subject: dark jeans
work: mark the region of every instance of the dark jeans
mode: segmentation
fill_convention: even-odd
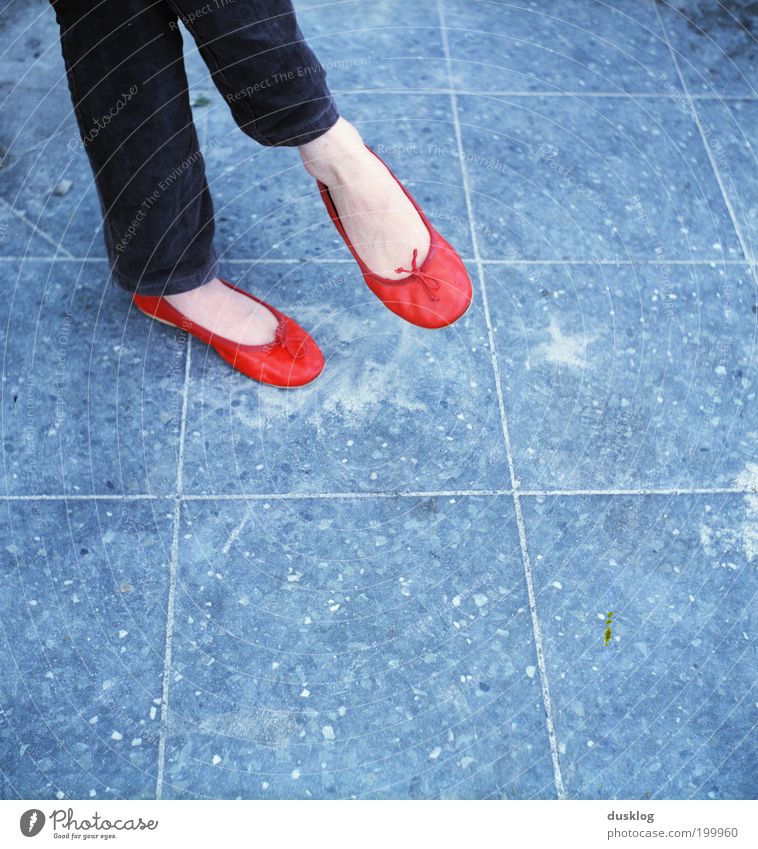
[[[325,82],[325,72],[302,36],[290,0],[51,0],[61,31],[61,44],[79,129],[94,172],[105,223],[105,239],[115,282],[125,289],[147,295],[174,294],[192,289],[216,277],[218,261],[214,246],[213,208],[191,112],[178,18],[192,34],[216,84],[242,131],[263,145],[301,145],[321,135],[335,123],[339,115]]]

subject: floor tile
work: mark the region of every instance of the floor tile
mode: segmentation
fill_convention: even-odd
[[[465,155],[470,178],[478,238],[483,257],[498,259],[718,259],[725,257],[744,259],[698,129],[685,104],[666,99],[539,97],[505,98],[467,96],[459,98]]]
[[[3,578],[0,588],[0,640],[4,661],[0,679],[0,798],[151,798],[155,793],[166,614],[173,502],[5,502],[0,509],[3,543],[0,555]]]
[[[68,93],[40,88],[31,89],[14,86],[0,90],[0,97],[6,118],[0,131],[0,144],[3,165],[0,197],[37,227],[48,239],[47,255],[104,256],[101,228],[101,214],[92,172],[81,142]]]
[[[460,89],[468,91],[524,92],[528,91],[621,92],[662,93],[661,73],[670,81],[676,80],[676,72],[652,3],[618,0],[609,3],[592,0],[551,0],[521,3],[491,2],[487,0],[443,0],[455,84]]]
[[[167,796],[230,798],[344,798],[353,796],[404,798],[554,797],[555,792],[513,506],[511,498],[439,498],[284,500],[273,502],[188,502],[184,507],[174,635],[165,787]]]
[[[68,94],[59,41],[59,31],[54,12],[48,0],[24,0],[23,3],[7,3],[3,8],[3,17],[0,33],[3,46],[2,61],[0,65],[0,105],[3,101],[2,86],[6,83],[23,86],[38,84],[42,78],[60,94]]]
[[[26,220],[10,207],[0,201],[0,258],[35,256],[44,256],[55,252],[56,246],[43,236],[30,222]],[[8,266],[5,268],[14,268],[18,266]]]
[[[0,492],[12,494],[106,494],[133,493],[174,494],[187,337],[152,322],[129,307],[129,295],[113,286],[105,263],[28,260],[6,275],[7,296],[0,304],[3,379],[1,403],[3,428],[3,478]]]
[[[749,255],[753,262],[758,262],[758,188],[755,177],[758,164],[755,143],[758,138],[758,101],[697,101],[696,106],[703,128],[726,193],[731,203],[737,223],[746,242]]]
[[[536,601],[540,616],[564,783],[570,798],[755,799],[757,788],[754,739],[758,694],[755,655],[758,536],[758,496],[706,496],[524,499],[524,513],[534,565]]]
[[[516,471],[523,488],[609,488],[734,486],[758,450],[755,285],[746,265],[686,266],[649,264],[636,266],[487,266],[487,288],[498,350]]]
[[[238,129],[224,103],[210,107],[208,136],[204,153],[216,211],[218,251],[226,258],[347,258],[351,256],[326,213],[314,180],[304,171],[299,154],[294,149],[262,148]],[[374,148],[414,196],[432,222],[463,256],[471,256],[470,228],[448,96],[378,93],[366,95],[341,95],[338,104],[343,115],[357,126],[367,144]]]
[[[334,94],[359,89],[402,89],[423,90],[448,88],[448,70],[445,60],[436,3],[409,4],[403,0],[385,0],[381,3],[364,0],[326,3],[315,6],[309,1],[301,0],[296,6],[299,24],[309,44],[327,73],[327,83]]]
[[[208,347],[193,343],[184,460],[185,493],[237,493],[367,491],[491,490],[510,487],[487,334],[479,297],[460,321],[448,329],[433,332],[412,326],[387,311],[348,264],[273,265],[233,264],[226,275],[293,316],[311,332],[326,356],[326,369],[314,384],[289,392],[258,384],[229,369]]]
[[[668,0],[658,5],[688,88],[692,93],[724,96],[758,94],[758,54],[755,48],[755,32],[758,25],[758,11],[753,0],[730,0],[726,2],[711,2],[707,0]]]

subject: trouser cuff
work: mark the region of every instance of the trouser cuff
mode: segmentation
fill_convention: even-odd
[[[214,252],[205,265],[190,271],[184,268],[162,271],[154,271],[136,280],[129,280],[119,276],[116,271],[113,275],[113,281],[116,286],[132,293],[149,296],[161,296],[178,294],[192,290],[209,282],[218,276],[219,266],[219,261]]]

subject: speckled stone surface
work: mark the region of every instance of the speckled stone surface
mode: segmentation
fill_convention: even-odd
[[[191,503],[184,505],[174,638],[174,671],[167,751],[167,795],[179,797],[307,798],[382,797],[519,798],[550,797],[553,793],[552,773],[512,502],[510,498],[448,498],[321,501]]]
[[[530,2],[508,3],[497,0],[446,0],[443,4],[456,85],[465,91],[535,92],[643,92],[662,93],[660,75],[664,72],[673,84],[676,74],[653,4],[634,0],[614,0],[607,2],[592,0],[534,0]]]
[[[319,380],[295,393],[258,385],[229,370],[210,349],[193,344],[184,459],[184,488],[191,494],[295,492],[324,493],[339,491],[442,491],[451,489],[500,490],[509,479],[486,328],[479,302],[456,325],[432,334],[399,321],[387,311],[355,273],[352,264],[253,265],[234,264],[228,268],[240,285],[253,287],[265,298],[294,313],[322,347],[327,363]]]
[[[758,95],[758,54],[756,50],[755,35],[758,24],[758,11],[752,0],[727,0],[723,2],[710,2],[706,0],[669,0],[658,4],[669,38],[674,49],[688,88],[692,93],[722,96]]]
[[[758,102],[750,100],[697,101],[697,109],[711,153],[717,163],[726,194],[729,199],[749,257],[754,262],[758,262],[758,189],[755,178],[758,162],[755,146],[758,135]]]
[[[72,115],[52,11],[47,0],[12,0],[0,16],[0,352],[0,532],[0,797],[9,799],[194,798],[641,798],[744,799],[758,796],[752,739],[756,721],[755,610],[758,552],[758,328],[756,134],[756,61],[749,49],[754,3],[605,2],[300,2],[301,26],[325,66],[340,109],[404,181],[440,231],[459,249],[475,283],[473,307],[455,326],[431,333],[402,322],[370,294],[293,149],[261,148],[238,130],[188,33],[183,36],[190,94],[217,215],[217,246],[223,275],[291,314],[311,332],[327,356],[326,370],[311,387],[285,392],[250,382],[203,345],[136,313],[108,277],[96,191]]]
[[[482,95],[460,97],[462,131],[481,255],[488,259],[697,259],[743,258],[723,197],[695,123],[685,105],[671,99],[515,97],[505,98]]]
[[[756,340],[755,283],[747,265],[607,265],[487,267],[487,284],[508,411],[514,458],[522,487],[529,489],[565,489],[735,486],[755,457],[758,398],[755,373]]]
[[[554,718],[567,795],[572,798],[756,798],[754,729],[756,723],[758,687],[755,674],[758,537],[758,495],[526,499],[524,513],[534,560],[534,580],[555,714]]]
[[[0,523],[2,530],[0,600],[2,619],[0,643],[4,660],[0,683],[0,798],[149,798],[155,793],[171,535],[172,501],[148,502],[34,502],[2,504]]]
[[[327,73],[327,80],[332,91],[339,93],[360,90],[404,89],[425,91],[448,88],[448,76],[443,47],[439,34],[439,18],[436,3],[409,3],[404,0],[384,0],[380,3],[369,0],[353,0],[315,5],[309,0],[298,0],[294,4],[297,10],[300,27]]]
[[[0,322],[4,330],[4,370],[0,401],[3,431],[2,495],[172,494],[175,490],[186,342],[186,336],[154,324],[130,308],[129,294],[112,285],[104,262],[28,260],[6,265],[5,296],[0,302]]]

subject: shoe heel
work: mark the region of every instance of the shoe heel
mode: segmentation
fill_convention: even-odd
[[[150,313],[143,310],[135,304],[135,306],[142,314],[151,319],[158,322],[168,326],[173,327],[177,329],[183,329],[170,322],[160,318]]]
[[[179,329],[181,329],[172,323],[162,319],[155,316],[149,316],[150,318],[163,324],[172,327]]]

